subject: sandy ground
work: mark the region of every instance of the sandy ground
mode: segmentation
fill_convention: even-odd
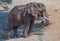
[[[48,10],[49,14],[49,19],[51,23],[52,21],[52,24],[40,30],[45,34],[41,36],[41,34],[39,38],[39,35],[31,35],[30,37],[26,38],[20,38],[7,40],[6,41],[60,41],[60,11],[58,9],[57,12],[52,10]],[[39,39],[40,39],[41,40],[39,40]]]
[[[44,27],[42,31],[44,32],[44,35],[42,36],[44,41],[60,41],[60,18],[59,20],[60,16],[60,11],[54,12],[55,11],[52,12],[51,10],[50,17],[50,21],[53,23],[51,25],[45,28]]]

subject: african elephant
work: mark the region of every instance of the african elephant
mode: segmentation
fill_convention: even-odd
[[[9,38],[9,34],[12,29],[14,30],[14,36],[17,37],[16,35],[17,33],[17,29],[20,25],[24,24],[25,25],[25,29],[23,33],[24,33],[24,37],[27,37],[27,34],[28,36],[31,31],[32,26],[34,23],[35,18],[40,18],[41,17],[46,20],[46,24],[47,22],[48,19],[47,19],[48,17],[46,13],[46,9],[44,5],[42,3],[32,2],[33,3],[29,3],[24,5],[18,5],[12,8],[13,9],[9,12],[8,17],[8,25],[7,34],[7,38]],[[44,22],[43,20],[42,23]],[[47,18],[45,18],[46,16]]]

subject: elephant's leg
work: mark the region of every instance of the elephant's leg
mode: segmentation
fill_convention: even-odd
[[[30,16],[30,17],[25,20],[27,20],[24,31],[24,36],[26,37],[30,34],[32,27],[32,26],[34,22],[34,17]]]
[[[30,27],[30,20],[25,26],[24,33],[24,37],[27,37],[28,36],[28,32]]]
[[[15,38],[18,37],[17,32],[17,28],[20,26],[16,26],[13,28],[14,32],[14,36]]]
[[[29,35],[31,33],[33,24],[34,24],[34,18],[32,21],[31,19],[30,26],[28,33]]]
[[[6,39],[9,39],[10,37],[10,32],[12,29],[13,28],[8,28],[6,34]]]
[[[28,32],[30,28],[30,24],[31,20],[29,17],[26,17],[25,20],[25,28],[23,33],[25,38],[26,37],[28,36]]]

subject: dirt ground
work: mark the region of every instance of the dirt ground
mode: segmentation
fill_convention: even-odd
[[[50,17],[49,18],[52,23],[51,25],[45,28],[44,27],[42,31],[44,32],[44,35],[42,36],[44,41],[60,41],[60,18],[59,20],[60,16],[60,11],[59,10],[55,11],[52,11],[51,9],[50,13]]]

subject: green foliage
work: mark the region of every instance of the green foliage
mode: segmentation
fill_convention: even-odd
[[[0,0],[0,1],[10,3],[13,1],[11,0]]]
[[[10,9],[8,7],[8,5],[12,3],[12,0],[0,0],[0,6],[1,6],[6,10]]]

